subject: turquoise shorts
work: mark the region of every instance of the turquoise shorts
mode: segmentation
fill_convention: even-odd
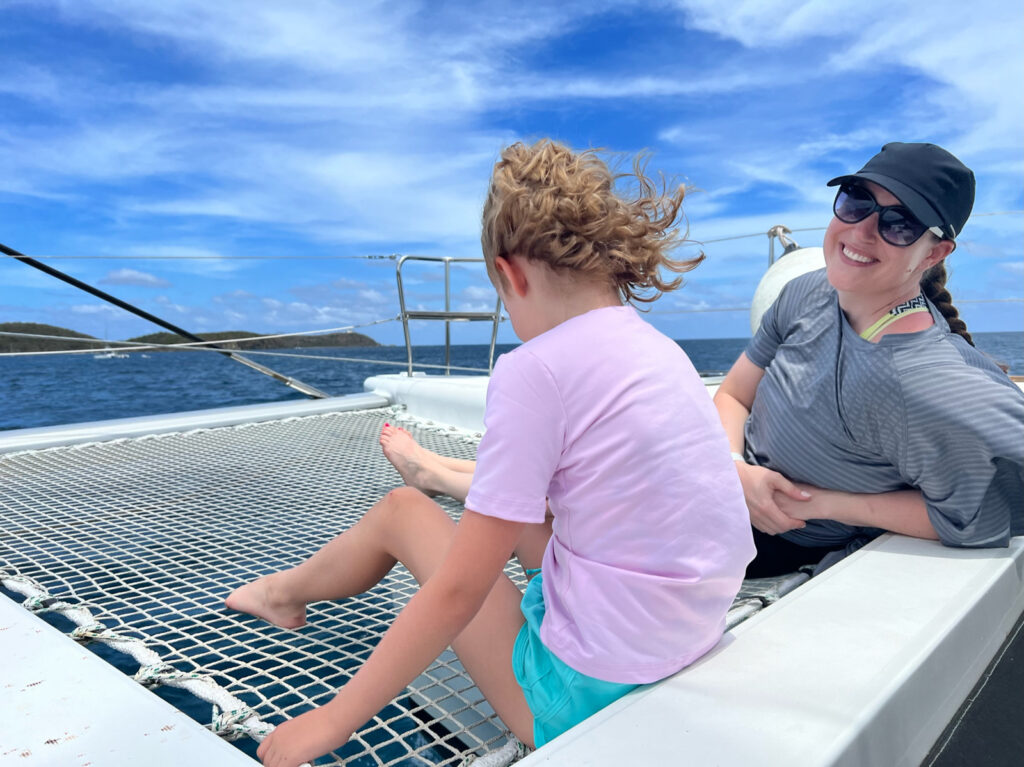
[[[543,644],[540,637],[540,629],[545,610],[542,589],[542,574],[537,574],[529,583],[521,603],[521,609],[526,621],[519,632],[514,644],[512,660],[514,674],[523,691],[534,720],[534,744],[539,747],[590,716],[638,686],[600,680],[577,672],[562,661]]]

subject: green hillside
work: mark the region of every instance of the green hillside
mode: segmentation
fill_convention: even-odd
[[[379,344],[371,338],[362,334],[351,332],[311,336],[293,336],[285,338],[268,339],[236,344],[232,343],[224,344],[224,348],[241,349],[255,349],[259,350],[291,348],[332,347],[379,346]],[[168,332],[160,332],[128,339],[133,342],[151,344],[171,344],[186,343],[190,340]],[[245,331],[225,331],[199,334],[204,340],[215,341],[225,339],[252,338],[259,335]]]
[[[0,353],[51,351],[60,351],[72,349],[79,349],[98,348],[98,344],[56,340],[28,338],[0,335]],[[93,337],[60,327],[36,323],[8,322],[0,324],[0,331],[43,335],[60,336],[71,338],[93,339]]]
[[[298,336],[285,338],[262,340],[239,344],[226,344],[226,348],[263,350],[289,348],[379,346],[377,342],[363,334],[351,332],[312,336]],[[26,338],[0,335],[0,353],[78,350],[85,348],[100,348],[101,344],[88,344],[80,342],[45,339]],[[0,324],[0,331],[88,339],[96,338],[66,328],[36,323],[7,322]],[[160,332],[137,337],[128,340],[139,343],[156,344],[175,344],[188,341],[180,336],[167,332]],[[243,331],[225,331],[200,335],[206,340],[217,340],[231,338],[252,338],[259,334]]]

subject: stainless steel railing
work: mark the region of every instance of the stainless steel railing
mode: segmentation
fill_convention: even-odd
[[[494,312],[451,311],[451,299],[450,268],[452,263],[483,263],[483,258],[440,257],[405,255],[398,259],[396,269],[397,288],[400,306],[400,317],[403,325],[408,361],[408,376],[413,375],[413,358],[409,322],[413,320],[432,320],[445,322],[445,375],[451,375],[450,349],[451,343],[450,327],[452,322],[463,321],[491,321],[493,325],[489,352],[488,371],[493,370],[494,352],[498,327],[501,320],[501,299],[497,297]],[[402,275],[403,265],[409,261],[419,261],[444,263],[444,276],[445,294],[443,311],[409,310],[406,306]]]

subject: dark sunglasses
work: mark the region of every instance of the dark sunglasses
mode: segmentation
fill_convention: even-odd
[[[898,247],[907,247],[917,241],[926,231],[930,231],[941,239],[945,236],[939,227],[928,227],[919,220],[903,205],[895,205],[881,206],[866,187],[854,184],[843,184],[838,191],[833,208],[835,216],[841,221],[851,224],[860,222],[875,212],[879,213],[877,224],[879,234],[885,242]]]

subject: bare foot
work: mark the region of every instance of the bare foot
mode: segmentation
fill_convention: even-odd
[[[275,585],[275,581],[280,574],[273,574],[258,579],[242,586],[231,593],[225,601],[225,606],[230,609],[250,614],[284,628],[298,628],[306,623],[305,604],[282,600]]]
[[[435,482],[437,462],[433,454],[418,444],[407,430],[386,423],[381,431],[380,442],[384,455],[400,474],[406,485],[418,489],[429,496],[435,496],[441,493]]]

